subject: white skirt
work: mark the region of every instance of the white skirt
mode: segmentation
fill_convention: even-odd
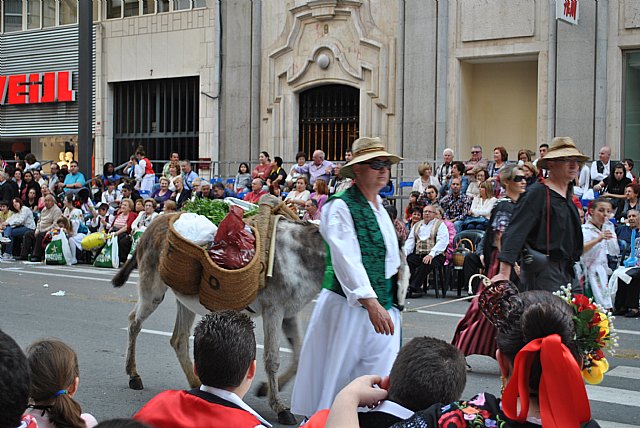
[[[337,393],[350,382],[361,375],[373,374],[383,376],[388,375],[400,348],[401,332],[401,314],[395,307],[389,310],[394,326],[394,335],[384,335],[376,333],[369,319],[368,312],[363,307],[349,307],[346,298],[324,288],[320,294],[315,307],[305,336],[296,378],[292,393],[291,408],[292,413],[311,417],[318,410],[330,408]]]

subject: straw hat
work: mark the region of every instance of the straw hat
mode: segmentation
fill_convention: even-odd
[[[340,171],[341,177],[354,178],[352,167],[355,164],[364,162],[377,157],[388,157],[390,162],[393,164],[398,163],[402,158],[396,155],[387,152],[384,144],[379,137],[375,137],[371,138],[367,137],[363,137],[354,141],[352,148],[352,160],[343,166]]]
[[[558,159],[568,158],[569,157],[578,159],[581,162],[586,162],[590,158],[583,154],[577,149],[575,144],[570,137],[555,137],[552,141],[547,152],[544,157],[538,160],[537,165],[538,168],[548,169],[548,161]]]

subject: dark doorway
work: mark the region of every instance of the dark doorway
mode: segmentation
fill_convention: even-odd
[[[299,151],[305,152],[309,160],[315,150],[325,151],[326,159],[337,161],[344,160],[344,153],[359,136],[359,101],[360,93],[358,89],[344,85],[326,85],[313,88],[300,93],[299,136]]]
[[[199,77],[186,77],[188,78],[164,79],[127,82],[114,84],[114,158],[116,164],[126,162],[139,144],[143,146],[149,159],[154,160],[163,160],[168,159],[172,151],[179,152],[181,159],[197,160],[199,149]]]

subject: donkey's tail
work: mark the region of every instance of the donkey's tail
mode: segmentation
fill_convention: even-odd
[[[134,251],[133,257],[126,261],[126,263],[122,266],[118,272],[112,279],[112,283],[114,287],[119,287],[123,286],[128,279],[131,273],[137,266],[137,251]]]

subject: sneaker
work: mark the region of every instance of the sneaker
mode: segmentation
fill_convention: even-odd
[[[3,236],[1,237],[0,238],[0,243],[10,243],[11,241],[11,239],[7,237]]]
[[[11,255],[7,253],[5,253],[2,257],[2,261],[11,262],[15,261],[15,258]]]

